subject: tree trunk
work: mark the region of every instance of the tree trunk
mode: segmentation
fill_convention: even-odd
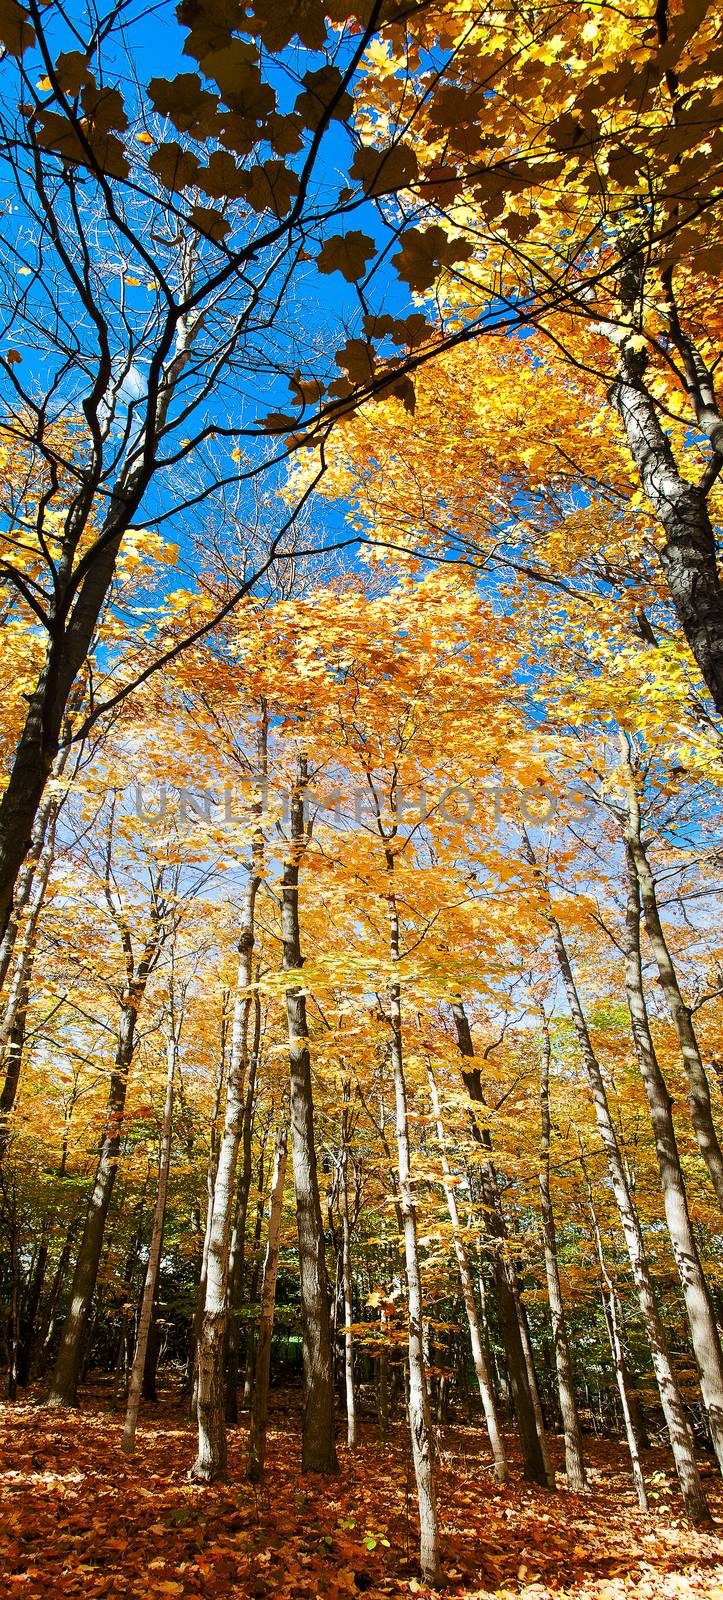
[[[211,1482],[226,1478],[227,1456],[224,1368],[226,1337],[229,1259],[233,1218],[234,1183],[245,1105],[244,1089],[247,1060],[247,1034],[254,939],[254,906],[260,878],[252,870],[247,887],[242,921],[231,1046],[226,1091],[225,1117],[210,1209],[203,1312],[198,1339],[198,1397],[197,1401],[198,1453],[189,1475],[196,1481]]]
[[[716,542],[704,487],[692,484],[679,472],[670,442],[661,425],[658,407],[644,380],[648,352],[631,346],[629,325],[624,332],[620,326],[609,330],[611,340],[620,347],[619,373],[610,395],[621,420],[643,487],[666,535],[659,557],[674,606],[686,638],[719,713],[723,716],[723,601],[716,557]],[[643,260],[632,259],[624,269],[621,298],[625,316],[634,322],[642,308]]]
[[[243,1121],[242,1144],[243,1159],[238,1185],[229,1269],[229,1315],[227,1327],[226,1368],[226,1422],[231,1425],[238,1423],[238,1380],[240,1345],[240,1313],[244,1286],[245,1264],[245,1246],[248,1203],[252,1179],[252,1142],[254,1118],[256,1079],[261,1036],[261,1006],[257,990],[254,994],[254,1031],[249,1063],[248,1083]]]
[[[12,1020],[8,1035],[4,1037],[2,1058],[5,1074],[2,1090],[0,1094],[0,1165],[4,1157],[11,1137],[10,1115],[14,1106],[19,1082],[25,1045],[26,1027],[32,975],[32,951],[28,951],[23,959],[17,985],[13,985],[12,1002]]]
[[[141,1395],[142,1400],[154,1404],[158,1401],[157,1386],[157,1375],[161,1343],[159,1327],[155,1305],[152,1309],[142,1378]],[[158,1293],[159,1275],[157,1275],[156,1286],[156,1293]]]
[[[129,1071],[134,1049],[137,1014],[143,990],[137,986],[122,1008],[115,1061],[110,1081],[105,1123],[93,1189],[90,1197],[71,1287],[70,1302],[64,1325],[54,1372],[46,1402],[52,1405],[75,1405],[83,1357],[84,1340],[98,1272],[107,1218],[117,1172]]]
[[[55,1313],[61,1296],[66,1275],[71,1258],[74,1238],[78,1227],[78,1219],[74,1219],[68,1226],[58,1259],[42,1317],[38,1341],[40,1349],[40,1369],[43,1376],[47,1368],[49,1349],[52,1343],[55,1324]]]
[[[589,1181],[581,1149],[581,1163],[588,1191],[589,1206],[600,1273],[600,1282],[603,1310],[610,1343],[634,1482],[640,1508],[644,1511],[649,1510],[647,1494],[640,1458],[638,1437],[635,1429],[626,1380],[626,1368],[617,1295],[606,1266],[600,1229],[594,1204],[592,1187]]]
[[[659,1064],[651,1033],[644,993],[640,945],[640,915],[639,884],[632,850],[626,842],[627,897],[625,949],[626,989],[634,1043],[650,1109],[667,1225],[682,1287],[711,1437],[719,1465],[723,1471],[723,1354],[708,1285],[702,1266],[691,1222],[672,1115],[672,1104]]]
[[[697,1141],[720,1205],[723,1210],[723,1154],[713,1122],[709,1087],[690,1010],[683,1000],[674,965],[660,919],[655,882],[641,834],[640,805],[626,743],[624,755],[627,801],[626,842],[632,858],[640,887],[646,930],[656,963],[662,989],[677,1033],[688,1081],[688,1100],[692,1123]]]
[[[334,1473],[338,1470],[334,1433],[334,1371],[329,1319],[329,1293],[325,1254],[325,1244],[316,1159],[313,1097],[305,994],[300,979],[302,963],[299,916],[299,865],[306,846],[304,808],[305,760],[300,757],[290,810],[290,846],[282,877],[282,914],[283,972],[290,976],[285,994],[289,1045],[292,1162],[297,1212],[303,1333],[304,1395],[302,1451],[302,1472]]]
[[[506,1227],[498,1190],[496,1173],[491,1158],[492,1145],[488,1130],[479,1125],[473,1106],[485,1104],[479,1068],[468,1064],[462,1068],[462,1077],[470,1102],[470,1121],[474,1139],[491,1157],[481,1167],[480,1176],[482,1190],[484,1226],[491,1242],[496,1306],[509,1377],[513,1404],[523,1455],[525,1478],[546,1488],[552,1488],[547,1463],[547,1453],[543,1446],[531,1391],[512,1282],[515,1267],[506,1255]],[[462,1000],[457,1000],[451,1007],[460,1052],[467,1063],[474,1060],[474,1049],[468,1020]]]
[[[37,817],[31,854],[25,865],[24,879],[2,942],[3,948],[0,964],[1,981],[5,979],[12,962],[12,974],[7,987],[7,995],[0,1030],[0,1061],[5,1074],[0,1099],[0,1164],[5,1153],[10,1135],[9,1119],[14,1106],[19,1083],[25,1039],[26,1023],[39,919],[55,854],[56,825],[61,802],[54,794],[46,802]],[[56,760],[56,777],[62,770],[66,758]]]
[[[267,1247],[264,1261],[255,1372],[251,1411],[247,1475],[250,1481],[257,1483],[263,1482],[265,1455],[271,1354],[280,1236],[287,1157],[287,1128],[282,1125],[277,1136],[271,1195]]]
[[[165,1218],[166,1202],[171,1156],[174,1083],[180,1028],[176,1020],[171,992],[168,1022],[167,1049],[167,1077],[159,1161],[158,1181],[149,1254],[129,1386],[127,1410],[121,1446],[125,1454],[132,1455],[135,1445],[135,1434],[143,1387],[146,1358],[158,1274]]]
[[[0,937],[5,932],[11,912],[15,884],[31,843],[34,824],[57,755],[68,711],[82,703],[84,685],[80,679],[113,581],[119,550],[158,467],[158,448],[174,396],[190,357],[193,340],[204,319],[179,309],[167,320],[150,362],[147,398],[131,448],[122,461],[115,482],[106,481],[100,458],[81,475],[76,494],[65,517],[61,546],[54,569],[54,586],[44,661],[28,703],[9,778],[0,802]],[[76,559],[88,525],[89,510],[103,502],[104,516],[84,554]],[[88,404],[90,428],[103,433],[99,403],[107,388],[102,378]]]
[[[598,1128],[605,1152],[610,1179],[619,1212],[638,1299],[651,1351],[659,1392],[687,1514],[695,1523],[709,1523],[710,1514],[695,1458],[693,1442],[669,1356],[665,1332],[652,1281],[638,1215],[633,1201],[609,1107],[602,1072],[593,1048],[559,924],[550,910],[548,914],[563,984],[593,1100]]]
[[[226,1051],[228,1030],[226,1012],[230,996],[228,991],[224,990],[221,1017],[219,1064],[211,1122],[206,1175],[207,1204],[203,1238],[195,1278],[196,1295],[192,1324],[189,1357],[190,1394],[190,1413],[192,1421],[198,1422],[198,1371],[199,1345],[206,1295],[207,1268],[213,1212],[214,1193],[220,1148],[219,1122],[223,1096],[226,1085]],[[200,1211],[199,1207],[199,1231],[200,1235]]]
[[[388,1353],[386,1343],[386,1313],[383,1305],[380,1309],[380,1347],[378,1357],[378,1403],[379,1429],[382,1442],[386,1447],[389,1435],[389,1398]]]
[[[17,1384],[25,1389],[29,1382],[36,1335],[36,1324],[39,1305],[46,1273],[49,1250],[46,1229],[44,1228],[32,1275],[21,1311],[19,1337],[15,1363]]]
[[[551,1126],[549,1090],[550,1040],[547,1018],[542,1011],[543,1042],[540,1091],[541,1113],[541,1139],[539,1180],[545,1267],[552,1326],[556,1372],[564,1436],[567,1486],[572,1492],[583,1493],[586,1487],[582,1440],[573,1380],[572,1363],[565,1316],[557,1252],[557,1239],[550,1185],[550,1160]]]
[[[423,1580],[435,1588],[442,1582],[438,1520],[432,1451],[432,1440],[423,1342],[424,1338],[422,1292],[417,1239],[416,1208],[412,1183],[406,1085],[404,1067],[400,984],[393,983],[389,991],[390,1050],[395,1093],[396,1134],[400,1206],[403,1230],[408,1306],[409,1419],[420,1523],[420,1564]],[[385,853],[389,885],[387,895],[390,935],[390,955],[393,963],[400,960],[400,927],[393,880],[394,858],[392,850],[387,843]]]
[[[507,1461],[498,1419],[493,1389],[482,1343],[472,1277],[462,1236],[456,1200],[446,1148],[446,1142],[437,1085],[431,1064],[428,1060],[427,1067],[432,1106],[436,1124],[443,1176],[443,1186],[452,1228],[453,1242],[459,1273],[470,1336],[473,1360],[492,1454],[496,1481],[503,1485],[508,1479]]]
[[[348,1157],[345,1132],[341,1158],[341,1206],[343,1239],[342,1246],[342,1277],[344,1308],[344,1365],[348,1447],[353,1450],[357,1443],[357,1431],[354,1376],[353,1336],[352,1332],[353,1314],[348,1181]]]
[[[19,871],[10,912],[0,945],[0,992],[4,987],[22,925],[22,943],[29,948],[33,946],[36,926],[46,891],[50,869],[54,860],[57,820],[68,789],[59,795],[56,787],[65,770],[70,752],[70,746],[66,745],[59,752],[53,764],[52,781],[37,812],[32,829],[30,849]],[[79,708],[82,701],[82,690],[78,689],[70,698],[69,712]]]
[[[522,1348],[533,1412],[545,1470],[546,1486],[552,1490],[556,1488],[555,1470],[550,1455],[534,1358],[527,1314],[522,1298],[519,1280],[514,1264],[510,1262],[508,1266],[511,1288],[519,1327]]]
[[[251,1309],[257,1304],[262,1266],[260,1256],[260,1248],[263,1225],[264,1209],[264,1174],[265,1134],[260,1154],[258,1174],[258,1193],[251,1254],[252,1265],[248,1293],[248,1304]],[[255,1317],[251,1315],[246,1322],[246,1346],[242,1400],[243,1410],[250,1410],[252,1397],[255,1369],[256,1329]]]

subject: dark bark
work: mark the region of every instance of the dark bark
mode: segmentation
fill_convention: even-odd
[[[271,1351],[279,1250],[279,1240],[287,1155],[287,1131],[285,1126],[278,1130],[271,1195],[268,1238],[263,1270],[259,1327],[249,1438],[249,1450],[247,1474],[250,1481],[258,1483],[263,1480],[265,1455]]]
[[[656,963],[660,982],[678,1038],[688,1083],[688,1103],[695,1136],[720,1205],[723,1211],[723,1153],[713,1120],[710,1091],[690,1008],[685,1003],[660,917],[654,876],[642,837],[640,803],[626,744],[624,758],[627,798],[626,841],[639,883],[646,930]]]
[[[127,1411],[121,1445],[125,1454],[133,1454],[137,1421],[142,1395],[155,1401],[155,1363],[158,1347],[158,1333],[154,1310],[165,1220],[168,1183],[171,1159],[174,1091],[178,1050],[183,1016],[177,1017],[174,1003],[173,980],[171,976],[166,1024],[167,1075],[159,1158],[158,1177],[149,1252],[137,1328],[136,1344],[130,1376]]]
[[[542,1012],[543,1037],[540,1090],[541,1120],[541,1147],[539,1179],[543,1241],[560,1409],[564,1433],[567,1486],[576,1493],[583,1493],[586,1487],[582,1440],[574,1386],[572,1362],[563,1302],[557,1247],[557,1235],[551,1194],[550,1169],[551,1122],[549,1088],[550,1058],[550,1041],[547,1017]]]
[[[122,1008],[115,1061],[110,1081],[105,1122],[94,1183],[88,1205],[71,1288],[70,1299],[53,1376],[47,1398],[48,1404],[75,1405],[84,1352],[84,1342],[100,1261],[106,1223],[117,1172],[129,1071],[134,1049],[139,994],[135,993]]]
[[[656,403],[646,381],[647,351],[633,347],[629,333],[611,327],[608,334],[620,350],[618,374],[610,395],[623,424],[628,444],[644,489],[666,536],[659,555],[669,592],[688,643],[719,713],[723,715],[723,597],[717,563],[715,537],[707,501],[707,483],[691,484],[680,472],[669,440],[662,427]],[[632,256],[622,276],[621,307],[636,331],[642,315],[643,258]],[[700,382],[691,372],[689,388],[698,425],[708,434],[718,458],[723,444],[723,426],[716,406],[706,405]],[[688,340],[688,356],[697,354]]]
[[[240,1347],[240,1316],[244,1288],[245,1266],[245,1247],[248,1203],[252,1179],[252,1147],[256,1078],[261,1036],[261,1006],[257,990],[254,994],[254,1031],[250,1055],[248,1082],[244,1112],[242,1139],[242,1164],[237,1185],[236,1207],[229,1268],[229,1315],[227,1333],[226,1376],[226,1421],[231,1425],[238,1423],[238,1382]]]
[[[639,1304],[650,1348],[660,1396],[686,1511],[692,1521],[703,1525],[711,1519],[696,1461],[692,1437],[671,1363],[665,1331],[649,1267],[643,1236],[610,1112],[602,1071],[593,1047],[560,927],[552,911],[547,910],[560,972],[594,1106],[598,1128],[605,1153],[610,1180],[619,1212]],[[527,859],[535,862],[531,848],[526,840]]]
[[[610,1344],[632,1470],[639,1505],[642,1511],[648,1511],[647,1492],[640,1459],[640,1439],[634,1420],[630,1386],[624,1352],[622,1322],[617,1294],[608,1272],[604,1254],[602,1238],[594,1203],[593,1193],[581,1149],[581,1164],[588,1191],[589,1205],[600,1275],[600,1283],[603,1312]]]
[[[329,1321],[329,1293],[315,1144],[314,1110],[305,995],[299,979],[302,965],[299,913],[299,865],[306,846],[303,791],[306,777],[305,764],[300,759],[298,776],[291,799],[289,850],[282,877],[282,915],[283,971],[291,977],[285,994],[289,1043],[292,1162],[297,1211],[303,1332],[304,1392],[302,1470],[328,1474],[338,1471],[334,1433],[334,1373]]]
[[[32,973],[32,956],[26,958],[14,1009],[15,1013],[4,1054],[5,1077],[0,1095],[0,1163],[3,1159],[10,1139],[10,1116],[14,1106],[20,1079],[25,1042],[27,1014]]]
[[[264,1210],[264,1199],[265,1137],[259,1158],[258,1179],[258,1197],[251,1249],[251,1271],[248,1290],[248,1303],[251,1311],[257,1305],[262,1266],[260,1248]],[[252,1402],[256,1355],[256,1324],[255,1317],[252,1313],[247,1322],[242,1405],[244,1410],[249,1410]]]
[[[484,1226],[492,1246],[493,1279],[500,1333],[504,1348],[515,1414],[523,1455],[525,1478],[544,1487],[551,1487],[535,1414],[511,1277],[514,1267],[506,1252],[506,1229],[492,1157],[492,1144],[489,1132],[478,1120],[473,1109],[475,1105],[485,1106],[479,1067],[470,1064],[475,1058],[468,1018],[462,1001],[453,1003],[452,1010],[460,1052],[466,1063],[462,1070],[462,1077],[470,1102],[470,1124],[475,1141],[487,1152],[488,1157],[481,1169]]]
[[[712,1440],[719,1466],[723,1469],[723,1355],[712,1302],[693,1231],[673,1120],[672,1103],[658,1060],[650,1028],[644,992],[640,944],[640,906],[638,877],[630,844],[625,845],[627,890],[625,945],[626,990],[634,1044],[649,1106],[667,1225],[683,1292],[694,1351]]]
[[[239,950],[239,961],[232,1041],[227,1082],[224,1126],[210,1205],[203,1310],[198,1340],[198,1452],[190,1474],[196,1481],[209,1482],[225,1479],[227,1467],[225,1368],[229,1265],[233,1218],[233,1197],[238,1151],[242,1133],[247,1052],[247,1037],[254,938],[254,908],[260,877],[253,870],[247,888]]]
[[[15,1363],[17,1384],[24,1389],[29,1383],[37,1330],[37,1320],[40,1301],[45,1279],[49,1251],[47,1237],[41,1239],[31,1279],[21,1307],[20,1328]]]

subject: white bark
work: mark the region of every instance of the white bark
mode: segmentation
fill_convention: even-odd
[[[472,1277],[463,1240],[457,1205],[447,1153],[446,1140],[437,1085],[432,1066],[428,1061],[428,1078],[433,1111],[435,1119],[443,1176],[443,1188],[451,1223],[454,1249],[457,1261],[470,1336],[473,1359],[494,1465],[495,1479],[500,1484],[504,1484],[508,1478],[506,1455],[498,1421],[493,1389],[483,1348]]]
[[[146,1272],[134,1355],[130,1378],[126,1417],[121,1444],[125,1454],[132,1455],[135,1445],[135,1435],[143,1385],[143,1376],[157,1282],[164,1225],[171,1156],[174,1084],[182,1015],[177,1020],[171,1000],[167,1032],[167,1071],[157,1189],[148,1262]]]
[[[251,1411],[247,1475],[251,1482],[262,1482],[264,1473],[271,1349],[279,1253],[279,1246],[287,1156],[287,1129],[285,1125],[278,1130],[271,1194],[267,1245],[263,1269],[255,1373]]]

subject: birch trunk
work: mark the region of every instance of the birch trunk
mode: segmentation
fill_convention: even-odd
[[[241,912],[237,972],[228,1067],[224,1121],[212,1194],[209,1198],[204,1301],[197,1346],[197,1398],[198,1452],[189,1474],[192,1480],[206,1483],[226,1479],[227,1465],[225,1370],[229,1293],[229,1264],[234,1217],[234,1188],[245,1106],[245,1085],[248,1062],[248,1031],[252,993],[256,900],[264,869],[264,837],[262,823],[262,798],[254,801],[251,851]],[[257,749],[261,780],[266,780],[268,717],[265,701],[261,702],[257,739]]]
[[[644,992],[640,944],[640,912],[639,883],[632,849],[626,844],[627,899],[625,941],[625,981],[634,1044],[650,1110],[666,1220],[683,1293],[711,1438],[719,1466],[723,1471],[723,1355],[709,1288],[702,1266],[692,1226],[674,1126],[671,1100],[659,1064],[651,1032]]]
[[[227,1462],[224,1368],[229,1259],[233,1216],[234,1181],[242,1129],[247,1052],[246,1048],[254,938],[254,910],[259,878],[252,869],[248,882],[242,916],[242,931],[238,944],[239,958],[226,1091],[225,1115],[209,1217],[204,1302],[197,1347],[198,1375],[197,1421],[198,1425],[198,1453],[189,1474],[195,1481],[212,1482],[226,1478]]]
[[[254,1120],[256,1080],[261,1034],[261,1006],[258,992],[254,993],[254,1028],[243,1122],[242,1142],[243,1160],[238,1184],[229,1268],[229,1314],[226,1345],[226,1421],[230,1424],[238,1423],[238,1382],[240,1343],[240,1312],[244,1287],[246,1230],[249,1198],[252,1179],[252,1143]]]
[[[302,1472],[334,1473],[338,1470],[334,1432],[334,1371],[329,1316],[329,1291],[325,1255],[325,1244],[316,1159],[313,1096],[305,994],[300,979],[303,960],[300,941],[299,898],[300,863],[306,847],[304,808],[305,761],[300,757],[290,808],[290,845],[282,876],[282,914],[283,970],[288,976],[286,1006],[289,1047],[292,1163],[297,1212],[303,1330],[304,1396],[302,1448]]]
[[[177,1023],[171,998],[168,1021],[167,1048],[167,1074],[159,1162],[158,1180],[148,1261],[144,1285],[134,1354],[130,1377],[126,1417],[121,1444],[124,1453],[132,1455],[135,1445],[135,1435],[143,1388],[146,1359],[160,1259],[165,1218],[167,1190],[171,1156],[174,1084],[181,1018]]]
[[[492,1145],[488,1130],[480,1126],[474,1111],[475,1105],[485,1105],[479,1069],[474,1064],[474,1050],[469,1023],[462,1000],[457,1000],[451,1007],[460,1052],[466,1064],[462,1069],[462,1077],[470,1102],[470,1121],[474,1139],[488,1154],[480,1173],[482,1191],[484,1227],[491,1241],[496,1304],[509,1377],[514,1409],[523,1455],[525,1479],[546,1488],[551,1487],[547,1454],[540,1435],[539,1423],[530,1387],[513,1285],[514,1267],[506,1253],[506,1226],[498,1189],[497,1177],[491,1157]]]
[[[247,1475],[251,1482],[258,1483],[263,1482],[266,1442],[271,1351],[279,1252],[279,1246],[287,1156],[287,1129],[282,1125],[277,1136],[271,1195],[267,1247],[264,1261],[254,1383],[251,1410]]]
[[[637,1295],[650,1347],[660,1397],[687,1514],[695,1523],[704,1524],[711,1520],[695,1457],[693,1441],[670,1360],[665,1332],[654,1289],[638,1215],[634,1204],[610,1111],[601,1069],[593,1048],[559,924],[550,911],[549,917],[559,968],[593,1101],[599,1131],[606,1157],[609,1175],[621,1221]]]
[[[436,1588],[442,1581],[437,1506],[432,1453],[432,1439],[423,1343],[424,1336],[422,1291],[417,1238],[416,1209],[412,1182],[406,1084],[404,1066],[400,984],[392,983],[389,1002],[390,1048],[395,1094],[396,1130],[400,1206],[403,1230],[408,1302],[409,1419],[420,1522],[420,1564],[423,1580]],[[400,935],[398,911],[393,886],[394,854],[387,844],[385,852],[389,884],[387,895],[390,935],[390,955],[393,963],[400,960]]]
[[[220,1147],[220,1134],[219,1130],[221,1107],[226,1084],[228,1027],[226,1008],[230,999],[229,991],[223,990],[219,1063],[211,1121],[206,1174],[207,1203],[204,1229],[197,1271],[195,1275],[196,1294],[189,1359],[189,1371],[191,1392],[190,1407],[191,1420],[198,1422],[198,1350],[205,1303],[208,1258],[213,1210],[213,1202]],[[200,1237],[200,1208],[195,1208],[192,1214],[192,1230]]]
[[[627,800],[626,840],[639,882],[646,930],[657,967],[660,982],[677,1035],[688,1081],[688,1100],[694,1132],[720,1206],[723,1210],[723,1153],[713,1121],[710,1092],[690,1009],[683,999],[674,963],[665,936],[660,917],[654,877],[642,838],[640,804],[626,745],[623,758]]]
[[[551,1317],[556,1370],[565,1445],[566,1476],[568,1488],[577,1493],[583,1493],[586,1487],[582,1440],[573,1379],[572,1363],[565,1316],[558,1260],[556,1228],[550,1187],[550,1161],[551,1127],[549,1089],[550,1041],[547,1019],[543,1014],[543,1042],[540,1090],[541,1118],[541,1136],[539,1181],[543,1240],[547,1286]]]
[[[632,1473],[640,1508],[646,1512],[649,1508],[646,1488],[641,1464],[637,1434],[634,1424],[626,1380],[626,1368],[617,1295],[606,1265],[600,1228],[594,1204],[592,1189],[581,1152],[581,1162],[587,1186],[589,1206],[600,1273],[601,1294],[604,1314],[612,1354],[617,1386],[620,1399],[627,1445],[630,1454]]]
[[[70,1304],[65,1320],[55,1367],[47,1399],[49,1405],[75,1405],[84,1352],[84,1341],[100,1262],[106,1223],[117,1172],[129,1071],[134,1049],[137,1014],[141,995],[137,987],[122,1009],[115,1060],[110,1081],[104,1128],[94,1182],[88,1206],[71,1287]]]
[[[644,314],[646,246],[637,253],[630,253],[621,272],[620,291],[622,317],[615,327],[604,325],[603,330],[620,351],[618,374],[609,396],[620,417],[642,485],[665,534],[659,558],[681,626],[719,713],[723,715],[723,598],[717,560],[716,538],[706,496],[717,474],[694,485],[678,468],[672,445],[661,424],[658,405],[646,382],[647,349],[635,347],[630,334],[636,332]],[[682,359],[697,426],[708,435],[715,453],[723,447],[723,425],[715,400],[713,380],[690,340],[683,336],[673,305],[669,333]]]
[[[342,1276],[344,1307],[344,1360],[347,1425],[347,1442],[349,1449],[355,1449],[357,1442],[357,1430],[354,1382],[354,1363],[352,1326],[353,1314],[348,1179],[348,1157],[345,1138],[341,1161],[342,1258]]]
[[[446,1141],[436,1080],[429,1061],[427,1067],[430,1092],[437,1133],[443,1177],[443,1186],[452,1229],[453,1241],[469,1330],[473,1361],[493,1459],[496,1482],[503,1485],[508,1479],[507,1461],[498,1419],[493,1389],[483,1347],[472,1278],[463,1239],[446,1147]]]

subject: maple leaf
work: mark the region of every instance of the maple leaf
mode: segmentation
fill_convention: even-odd
[[[276,105],[276,95],[271,85],[263,79],[256,47],[248,41],[234,40],[222,49],[214,51],[203,57],[200,65],[205,75],[216,82],[225,102],[234,113],[253,122],[259,122],[274,112]]]
[[[259,213],[269,209],[277,217],[283,217],[289,209],[293,198],[299,190],[299,180],[296,173],[281,161],[271,159],[241,175],[241,192],[253,209]]]
[[[230,220],[213,209],[196,204],[191,209],[189,214],[192,222],[199,230],[215,240],[220,240],[231,230]]]
[[[35,42],[35,32],[31,24],[29,11],[16,0],[0,0],[0,41],[11,55],[19,56]]]
[[[298,37],[301,43],[312,50],[322,50],[326,40],[325,7],[317,0],[289,0],[282,10],[273,0],[252,0],[252,15],[267,49],[275,53],[284,49],[294,37]]]
[[[295,102],[294,110],[303,120],[307,127],[315,128],[333,100],[335,101],[333,117],[344,121],[349,115],[353,107],[353,97],[347,92],[340,93],[343,76],[338,68],[330,64],[316,70],[307,71],[303,78],[304,88],[298,95]]]
[[[414,227],[405,231],[402,240],[402,249],[391,257],[400,277],[419,293],[430,287],[438,276],[442,266],[468,260],[473,255],[473,244],[460,236],[453,238],[438,223],[424,229]]]
[[[335,271],[341,272],[348,282],[354,282],[365,275],[367,261],[376,254],[376,246],[374,240],[360,230],[352,230],[345,234],[332,236],[325,241],[316,258],[317,269],[323,274],[329,274]]]
[[[184,73],[172,80],[167,80],[158,77],[150,80],[148,86],[148,95],[155,109],[163,116],[169,116],[178,131],[202,131],[209,116],[217,110],[218,104],[217,97],[203,87],[199,75],[194,73]]]
[[[196,182],[199,176],[200,164],[194,153],[183,149],[177,142],[171,141],[160,145],[151,154],[148,161],[149,169],[159,177],[164,186],[172,190],[181,190]]]
[[[414,182],[419,172],[417,156],[413,147],[399,141],[387,149],[360,148],[355,155],[350,168],[350,175],[359,181],[367,194],[378,195],[394,192]]]
[[[60,52],[56,60],[54,72],[60,86],[66,93],[75,96],[85,87],[95,83],[89,69],[87,54],[80,51]]]

